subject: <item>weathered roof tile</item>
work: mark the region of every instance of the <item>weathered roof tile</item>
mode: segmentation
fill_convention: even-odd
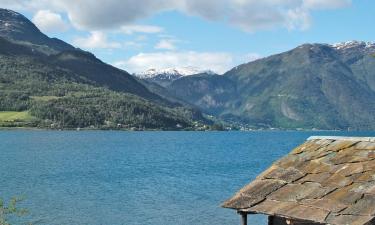
[[[321,183],[328,179],[328,178],[332,176],[332,174],[327,172],[323,173],[311,174],[309,174],[302,178],[296,181],[295,183],[301,183],[310,182],[314,182]]]
[[[300,204],[288,204],[287,206],[279,209],[275,214],[280,215],[292,218],[306,220],[321,223],[325,222],[325,220],[329,214],[330,213],[329,211],[317,208],[305,206]]]
[[[322,187],[320,184],[311,182],[305,182],[307,183],[299,184],[288,184],[286,185],[282,188],[274,192],[267,197],[270,199],[280,201],[298,201],[304,199],[312,199],[319,198],[327,194],[333,190],[333,188]]]
[[[375,142],[360,142],[356,144],[355,147],[356,149],[367,150],[375,150]]]
[[[339,137],[311,137],[308,141],[294,149],[290,154],[280,159],[248,185],[243,188],[233,197],[222,206],[248,212],[259,213],[334,225],[365,225],[375,217],[375,138]]]
[[[249,211],[259,213],[263,213],[271,215],[274,215],[280,211],[280,209],[285,207],[291,204],[292,203],[287,202],[283,202],[267,199],[266,200],[250,208],[243,210],[244,211]]]
[[[264,196],[252,197],[240,195],[236,195],[236,196],[226,201],[222,206],[226,208],[243,209],[249,208],[258,203],[263,201],[265,198]]]
[[[337,151],[348,148],[358,143],[358,141],[350,140],[335,140],[335,141],[328,145],[327,148],[329,150],[333,151]]]
[[[365,170],[364,165],[361,163],[345,163],[347,164],[342,164],[338,167],[336,167],[337,170],[333,171],[336,173],[342,176],[349,176],[354,174],[363,173]]]
[[[309,161],[302,163],[297,164],[295,167],[297,169],[304,172],[305,173],[318,173],[331,172],[329,171],[333,170],[333,165],[328,164],[321,162],[318,160],[311,160],[313,161]]]
[[[358,192],[354,192],[355,188],[356,188],[361,185],[357,184],[351,184],[351,185],[338,189],[329,194],[322,199],[328,199],[341,203],[341,204],[350,205],[354,203],[362,197],[362,193]]]
[[[330,224],[341,225],[362,225],[366,224],[372,220],[374,218],[371,216],[364,216],[346,215],[329,215],[326,220],[326,223]]]
[[[341,214],[348,215],[357,215],[374,216],[375,214],[375,196],[373,195],[364,195],[361,199],[355,202],[356,203],[350,206],[342,212],[341,213]]]
[[[296,169],[291,167],[286,169],[276,166],[272,166],[271,169],[266,171],[262,176],[267,179],[276,179],[281,180],[287,182],[292,182],[301,178],[305,176],[305,174],[300,171]]]
[[[223,204],[223,207],[230,208],[248,208],[261,201],[265,199],[266,196],[273,192],[277,190],[285,184],[283,181],[274,179],[268,179],[264,180],[257,180],[251,183],[240,190],[235,197],[227,201]]]
[[[326,179],[321,181],[320,184],[325,187],[327,186],[332,187],[341,188],[346,186],[352,183],[354,181],[349,177],[347,177],[342,175],[338,173],[333,173],[335,174],[331,174],[331,176]]]
[[[308,206],[309,206],[326,210],[332,212],[337,213],[341,211],[346,208],[347,208],[347,205],[341,203],[330,199],[306,199],[302,201],[301,200],[301,204]]]
[[[359,173],[355,179],[354,178],[354,182],[368,182],[375,181],[375,174],[373,172],[369,171],[363,173]]]

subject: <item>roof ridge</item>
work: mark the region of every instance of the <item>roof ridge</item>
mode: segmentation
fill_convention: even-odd
[[[375,142],[375,137],[359,137],[341,136],[311,136],[306,140],[328,139],[329,140],[339,140],[356,141],[362,141],[371,142]]]

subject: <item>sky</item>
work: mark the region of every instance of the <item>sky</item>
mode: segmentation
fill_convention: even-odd
[[[132,73],[137,73],[153,68],[160,69],[172,67],[193,67],[212,70],[220,74],[240,64],[289,50],[305,43],[335,43],[353,40],[366,41],[374,41],[375,1],[371,0],[108,0],[104,1],[84,0],[0,0],[0,7],[14,10],[21,13],[34,22],[41,31],[51,37],[56,37],[82,49],[92,52],[101,60]]]

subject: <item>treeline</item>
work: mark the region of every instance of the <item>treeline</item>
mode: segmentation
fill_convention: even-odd
[[[152,103],[134,95],[112,91],[104,87],[100,87],[94,83],[90,82],[68,70],[57,68],[52,68],[47,65],[49,64],[39,63],[27,57],[11,57],[0,55],[0,111],[27,111],[37,119],[36,125],[40,127],[63,128],[91,127],[96,128],[120,128],[155,129],[188,129],[194,127],[192,122],[194,117],[198,115],[193,109],[181,108],[177,107],[173,108]]]
[[[16,91],[14,92],[10,92],[2,90],[0,90],[0,111],[22,111],[27,110],[30,106],[29,96],[24,92],[20,92]]]
[[[160,129],[176,129],[181,126],[185,128],[190,126],[190,121],[186,119],[179,113],[178,109],[170,109],[157,106],[142,99],[137,97],[125,94],[113,93],[103,90],[93,89],[93,91],[77,96],[68,96],[56,99],[45,101],[36,101],[30,109],[30,113],[35,117],[44,119],[44,125],[50,124],[54,127],[65,128],[85,127],[106,128],[137,128]]]

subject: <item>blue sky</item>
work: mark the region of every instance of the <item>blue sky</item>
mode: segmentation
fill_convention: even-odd
[[[48,35],[59,38],[76,46],[94,53],[99,59],[131,72],[138,72],[153,68],[193,66],[203,69],[212,69],[220,74],[239,64],[280,52],[286,51],[304,43],[333,43],[352,40],[374,41],[375,31],[372,27],[375,20],[375,0],[267,0],[261,1],[247,0],[108,0],[104,2],[87,0],[0,0],[0,7],[9,8],[23,13]]]

